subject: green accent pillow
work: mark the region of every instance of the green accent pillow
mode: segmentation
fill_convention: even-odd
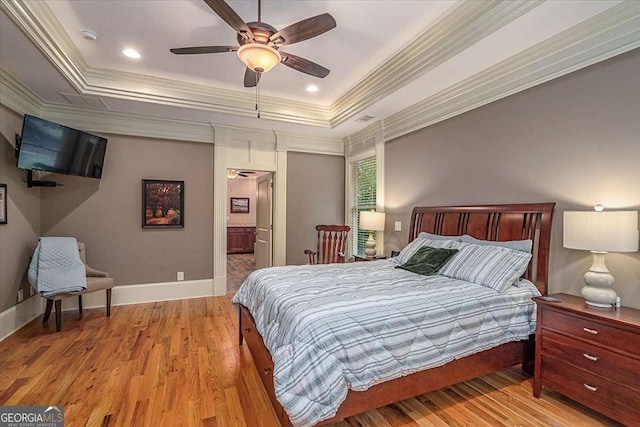
[[[422,275],[433,275],[437,273],[458,251],[458,249],[453,249],[439,248],[427,246],[423,246],[404,264],[396,267]]]

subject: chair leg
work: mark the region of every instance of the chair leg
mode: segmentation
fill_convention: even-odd
[[[45,312],[43,317],[42,322],[45,323],[48,321],[52,310],[53,304],[53,300],[49,299],[47,299],[46,307]]]
[[[82,295],[78,295],[78,300],[79,314],[81,315],[83,314],[82,299]]]
[[[111,309],[111,293],[112,289],[106,289],[106,313],[107,317],[110,317]]]
[[[56,330],[57,332],[61,331],[61,300],[56,300],[55,302],[55,306],[56,326]]]

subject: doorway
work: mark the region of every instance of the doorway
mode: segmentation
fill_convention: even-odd
[[[272,173],[246,170],[227,170],[227,188],[228,202],[227,211],[227,280],[226,293],[236,292],[248,275],[256,269],[272,265],[272,214],[273,210],[272,197]]]

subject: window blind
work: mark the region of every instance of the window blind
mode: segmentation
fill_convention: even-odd
[[[376,170],[377,172],[376,155],[351,163],[351,180],[350,184],[351,210],[351,247],[354,253],[363,254],[365,242],[368,238],[368,231],[359,229],[359,211],[375,210],[377,197],[376,193],[377,185]]]

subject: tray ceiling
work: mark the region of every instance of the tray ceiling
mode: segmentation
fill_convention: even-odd
[[[557,36],[621,7],[627,7],[626,19],[638,19],[640,12],[631,2],[609,1],[512,1],[496,2],[458,1],[263,1],[262,20],[278,28],[327,11],[336,19],[338,27],[318,37],[287,47],[287,51],[328,67],[332,72],[322,80],[279,66],[265,74],[260,81],[262,120],[254,117],[255,90],[242,87],[244,67],[234,53],[184,56],[171,55],[169,48],[199,45],[237,45],[234,32],[202,0],[65,1],[29,2],[3,0],[0,21],[0,65],[4,73],[33,92],[33,96],[49,108],[72,105],[90,109],[162,117],[188,121],[304,133],[320,137],[341,138],[366,128],[369,124],[355,121],[366,114],[378,121],[412,108],[520,55],[528,54]],[[257,1],[227,1],[246,22],[257,18]],[[638,36],[632,35],[631,40],[597,57],[598,61],[638,46]],[[120,52],[126,47],[136,48],[143,57],[137,61],[127,58]],[[88,29],[97,33],[96,41],[85,40],[80,31]],[[530,64],[523,63],[521,67],[533,66],[539,58],[530,54]],[[304,90],[311,83],[320,89],[312,94]],[[602,43],[601,39],[593,38],[593,43]]]

